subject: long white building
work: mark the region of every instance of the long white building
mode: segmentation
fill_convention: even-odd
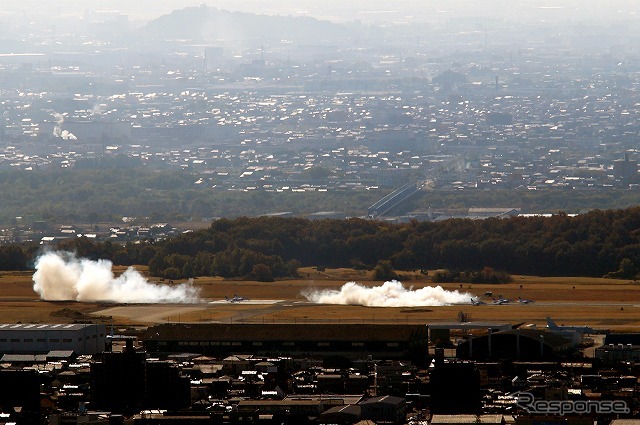
[[[106,336],[106,326],[98,324],[0,324],[0,353],[46,353],[54,350],[73,351],[78,354],[95,354],[105,350]]]

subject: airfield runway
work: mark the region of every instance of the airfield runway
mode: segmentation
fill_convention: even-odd
[[[397,308],[344,305],[320,305],[307,302],[279,300],[255,300],[251,303],[237,302],[233,303],[214,301],[198,304],[120,305],[94,311],[91,315],[97,317],[111,317],[118,321],[140,325],[176,322],[181,323],[404,323],[413,324],[456,320],[457,313],[464,310],[473,320],[502,321],[517,323],[533,324],[541,327],[545,326],[547,316],[553,317],[558,324],[582,324],[601,329],[640,329],[640,304],[609,302],[540,302],[526,305],[518,304],[471,306],[473,305],[456,305],[432,307],[401,307]]]
[[[313,305],[306,302],[294,302],[282,300],[253,299],[244,301],[232,302],[224,300],[216,300],[194,304],[164,304],[142,305],[119,305],[96,311],[91,313],[92,316],[112,317],[123,318],[128,321],[147,324],[152,324],[176,322],[183,323],[218,323],[225,322],[236,323],[245,322],[249,323],[258,322],[264,322],[268,315],[273,322],[274,315],[278,315],[284,311],[305,305]]]
[[[11,272],[0,275],[0,321],[7,323],[65,323],[90,320],[121,326],[144,326],[169,322],[198,323],[404,323],[415,324],[456,320],[460,312],[464,312],[475,321],[498,321],[545,326],[547,316],[551,316],[558,324],[573,325],[587,325],[601,329],[640,329],[640,284],[633,281],[590,278],[546,278],[526,276],[514,276],[514,283],[498,285],[443,284],[444,289],[462,291],[479,297],[488,304],[477,306],[466,304],[441,306],[391,307],[368,307],[357,305],[323,305],[310,303],[301,293],[314,289],[338,289],[348,280],[357,280],[367,286],[378,286],[381,282],[374,282],[360,272],[346,269],[322,273],[308,271],[305,278],[272,282],[228,281],[218,278],[197,278],[194,284],[201,289],[202,302],[191,304],[115,304],[109,303],[38,300],[29,272]],[[430,285],[428,278],[412,276],[404,283],[417,289]],[[495,296],[513,300],[507,305],[492,305],[492,298],[481,295],[491,290]],[[224,296],[231,297],[233,293],[248,299],[238,302],[228,302]],[[534,300],[531,304],[517,304],[518,297]]]

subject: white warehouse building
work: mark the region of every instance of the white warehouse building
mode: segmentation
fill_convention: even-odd
[[[7,354],[26,353],[30,354],[45,353],[56,350],[67,351],[73,351],[78,354],[95,354],[105,350],[106,338],[106,326],[99,324],[0,324],[0,353]]]

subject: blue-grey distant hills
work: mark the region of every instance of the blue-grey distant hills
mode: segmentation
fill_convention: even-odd
[[[349,30],[346,26],[308,17],[272,16],[235,12],[231,12],[204,6],[191,7],[175,11],[152,21],[141,29],[141,36],[157,40],[182,40],[196,42],[206,42],[220,40],[261,40],[266,42],[287,40],[298,43],[318,43],[342,40],[349,35]]]

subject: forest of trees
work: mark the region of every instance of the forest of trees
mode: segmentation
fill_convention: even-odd
[[[276,218],[272,217],[225,219],[216,220],[206,229],[185,234],[169,240],[122,245],[109,242],[94,242],[84,238],[63,241],[57,248],[76,252],[81,257],[110,259],[117,265],[144,264],[153,275],[175,279],[207,275],[254,278],[267,281],[278,277],[295,276],[299,267],[305,266],[373,268],[387,260],[393,269],[408,270],[445,268],[452,270],[481,270],[486,267],[514,274],[583,276],[601,276],[633,278],[638,274],[640,263],[640,207],[623,210],[594,211],[573,217],[562,213],[549,217],[519,217],[479,220],[453,219],[441,222],[412,222],[401,224],[359,219],[311,221],[299,218]],[[28,267],[35,251],[33,247],[2,246],[0,250],[1,269],[18,269]]]

